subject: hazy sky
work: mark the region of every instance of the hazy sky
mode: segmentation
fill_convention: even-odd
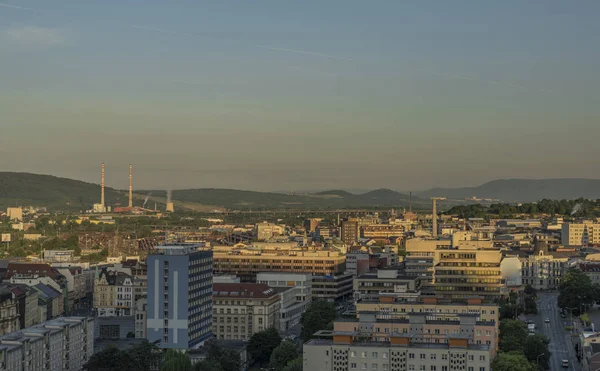
[[[365,188],[422,189],[437,186],[475,185],[501,177],[598,177],[600,170],[600,0],[459,1],[394,0],[202,1],[118,1],[0,0],[0,170],[45,173],[98,182],[100,162],[107,163],[107,185],[126,188],[128,164],[133,162],[135,188],[223,187],[260,190],[307,190],[333,188]]]

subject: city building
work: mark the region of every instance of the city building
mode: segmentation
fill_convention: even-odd
[[[315,232],[319,224],[322,219],[320,218],[309,218],[304,221],[304,227],[306,231],[306,232],[310,233]]]
[[[265,222],[255,224],[255,230],[256,238],[260,241],[264,241],[269,239],[273,237],[283,235],[285,230],[283,226]]]
[[[501,271],[502,251],[494,247],[491,239],[482,238],[477,234],[469,232],[455,232],[450,239],[443,240],[437,239],[410,239],[406,241],[406,252],[405,263],[407,275],[422,277],[425,281],[424,283],[434,288],[435,292],[441,295],[454,298],[468,298],[474,296],[482,296],[492,299],[496,299],[506,294],[506,286]]]
[[[329,275],[313,275],[312,280],[312,294],[313,300],[325,300],[330,302],[343,301],[352,298],[353,281],[354,275],[346,273],[345,274]]]
[[[259,273],[257,276],[257,283],[265,284],[272,288],[281,289],[283,290],[278,290],[281,296],[280,317],[278,325],[278,330],[283,333],[290,331],[295,326],[299,324],[303,313],[307,310],[312,300],[312,277],[310,274],[292,273]]]
[[[562,223],[561,239],[562,245],[570,247],[585,247],[600,246],[600,223],[589,221],[585,221],[581,223]]]
[[[358,250],[349,250],[346,255],[346,272],[355,276],[358,276],[363,274],[369,270],[369,260],[370,256],[368,251]]]
[[[383,294],[401,294],[407,297],[411,296],[415,298],[419,297],[421,286],[421,278],[413,276],[402,276],[397,269],[389,268],[391,269],[380,269],[373,273],[366,273],[354,279],[353,286],[354,298],[355,302],[363,299],[368,300],[377,300]]]
[[[18,308],[18,301],[15,297],[14,293],[8,287],[4,286],[0,286],[0,335],[7,334],[16,331],[20,329],[19,315]]]
[[[53,319],[63,315],[65,311],[65,298],[62,292],[58,291],[51,286],[39,283],[32,286],[31,287],[38,292],[38,296],[40,305],[39,309],[40,311],[40,321]]]
[[[7,371],[45,371],[82,370],[85,363],[90,359],[94,352],[94,319],[85,317],[62,317],[17,331],[0,337],[0,369]]]
[[[353,245],[359,239],[360,235],[360,229],[358,220],[354,219],[350,219],[342,221],[341,225],[340,234],[340,238],[344,244],[349,245]]]
[[[522,278],[523,285],[530,285],[537,290],[545,290],[558,288],[562,278],[569,266],[568,262],[570,258],[578,254],[574,252],[564,251],[549,251],[545,241],[536,241],[533,253],[529,254],[525,252],[519,252],[519,259],[521,260]]]
[[[7,215],[11,221],[23,222],[23,209],[20,207],[8,207],[7,210]]]
[[[213,285],[212,299],[213,303],[213,334],[217,339],[238,340],[247,340],[255,333],[272,327],[277,329],[280,316],[280,296],[279,292],[265,284],[255,283],[218,283]]]
[[[123,272],[110,271],[104,267],[95,280],[94,285],[94,307],[99,317],[122,316],[128,316],[132,315],[133,302],[134,294],[133,277]]]
[[[310,273],[314,275],[331,275],[340,274],[345,271],[345,256],[336,251],[313,251],[293,250],[265,251],[245,249],[230,249],[226,251],[214,251],[214,272],[221,274],[235,274],[241,278],[242,282],[255,282],[257,273],[266,272],[280,272],[303,273]]]
[[[342,319],[334,322],[334,332],[354,332],[365,338],[378,342],[390,341],[390,337],[401,334],[405,336],[410,335],[412,340],[422,343],[443,344],[448,342],[449,336],[459,336],[467,340],[469,345],[488,345],[491,358],[494,357],[498,348],[498,339],[499,335],[497,325],[494,321],[483,321],[474,313],[373,313],[359,313],[359,318]]]
[[[147,329],[147,338],[150,342],[159,341],[159,346],[163,348],[185,349],[196,348],[212,337],[212,332],[213,252],[194,244],[166,244],[155,247],[155,253],[149,255],[147,260],[148,272]]]
[[[491,357],[488,345],[472,345],[461,335],[454,335],[450,334],[445,336],[446,343],[425,343],[414,340],[410,334],[394,334],[389,337],[389,341],[381,342],[375,342],[364,340],[355,332],[328,332],[332,339],[313,339],[303,345],[303,369],[314,371],[370,370],[401,371],[429,370],[444,371],[490,371]]]
[[[331,228],[322,226],[319,226],[315,229],[314,236],[317,241],[321,240],[326,240],[331,238],[335,235]]]

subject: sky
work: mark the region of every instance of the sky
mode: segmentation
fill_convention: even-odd
[[[56,175],[99,183],[100,162],[106,163],[106,185],[125,189],[128,182],[128,164],[134,164],[134,188],[229,188],[268,191],[387,188],[405,190],[478,185],[497,178],[597,178],[600,171],[600,47],[600,1],[520,0],[493,1],[459,0],[410,0],[190,1],[125,0],[121,1],[0,0],[0,171],[20,171]]]

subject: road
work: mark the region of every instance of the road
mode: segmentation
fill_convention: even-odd
[[[528,320],[533,320],[537,328],[537,332],[546,336],[550,339],[549,349],[551,353],[550,364],[550,371],[568,370],[562,367],[562,359],[569,359],[569,370],[575,371],[580,369],[574,349],[570,339],[570,334],[565,331],[564,327],[568,320],[560,317],[560,310],[557,305],[558,292],[549,293],[545,292],[538,292],[538,315],[533,315],[523,316]],[[550,319],[549,323],[545,323],[545,319]]]

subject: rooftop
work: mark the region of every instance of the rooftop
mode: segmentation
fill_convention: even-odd
[[[272,288],[265,284],[253,283],[213,283],[213,297],[234,297],[241,298],[239,297],[248,298],[269,298],[277,295],[277,292]]]

